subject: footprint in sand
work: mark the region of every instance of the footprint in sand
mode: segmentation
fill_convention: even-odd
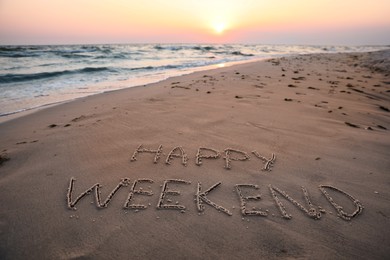
[[[3,152],[5,153],[1,153],[0,156],[0,166],[1,166],[6,162],[10,160],[10,158],[7,153]]]

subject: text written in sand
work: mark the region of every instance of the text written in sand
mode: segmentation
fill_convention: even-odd
[[[74,199],[73,194],[76,179],[71,178],[67,192],[67,205],[69,209],[76,210],[76,206],[80,200],[89,195],[93,194],[97,208],[107,208],[110,202],[118,191],[122,188],[126,187],[130,187],[128,195],[123,205],[126,210],[130,209],[138,211],[147,209],[152,204],[145,205],[132,203],[132,200],[135,195],[154,196],[152,189],[146,190],[141,186],[144,183],[153,183],[154,181],[150,179],[137,179],[132,182],[129,178],[122,179],[114,189],[109,194],[103,202],[101,198],[101,184],[97,183],[93,185]],[[363,207],[359,200],[358,200],[348,193],[336,187],[329,185],[320,185],[319,189],[341,218],[348,221],[355,217],[362,212]],[[282,217],[286,219],[291,219],[292,217],[287,211],[280,198],[283,198],[295,206],[311,219],[320,219],[325,210],[320,206],[315,206],[312,202],[306,187],[301,187],[304,199],[304,203],[298,201],[290,196],[284,191],[274,185],[269,184],[268,187],[272,198]],[[268,210],[254,207],[249,210],[246,205],[251,201],[257,201],[262,199],[262,195],[258,193],[259,186],[254,184],[236,184],[234,188],[240,205],[242,216],[257,216],[268,217]],[[191,185],[190,181],[179,179],[168,179],[164,181],[156,203],[156,209],[160,210],[164,209],[173,210],[178,210],[184,213],[188,206],[180,204],[180,202],[172,203],[172,196],[178,196],[182,193],[175,188],[172,188],[172,184],[179,185]],[[199,214],[205,211],[205,204],[227,215],[232,216],[232,212],[224,206],[213,202],[208,196],[211,192],[215,192],[222,182],[218,182],[204,190],[202,183],[198,182],[194,194],[194,203]],[[341,205],[336,202],[334,198],[329,195],[326,189],[339,193],[351,201],[356,209],[351,213],[346,212]]]
[[[246,161],[250,159],[250,156],[247,152],[236,149],[231,148],[227,148],[223,150],[224,168],[230,170],[232,167],[232,161]],[[205,147],[200,147],[197,151],[195,158],[195,164],[199,166],[202,165],[204,159],[219,159],[221,156],[221,152],[213,148]],[[138,154],[143,153],[150,153],[155,155],[153,161],[156,165],[158,163],[161,157],[162,153],[162,145],[160,145],[155,149],[145,148],[141,143],[134,152],[131,158],[132,162],[136,161]],[[169,166],[174,158],[180,158],[182,165],[187,166],[188,162],[188,156],[184,149],[180,146],[176,146],[168,153],[165,162]],[[272,153],[269,159],[261,155],[255,150],[251,153],[263,163],[261,170],[266,171],[270,171],[276,160],[276,157],[274,153]]]
[[[130,178],[124,178],[113,189],[103,201],[101,197],[101,184],[96,183],[74,198],[73,194],[76,180],[72,177],[69,183],[66,200],[68,209],[76,210],[76,206],[81,200],[89,195],[94,196],[96,208],[107,208],[110,202],[121,188],[126,188],[128,192],[127,197],[123,205],[123,209],[138,211],[147,209],[152,203],[146,205],[133,202],[135,196],[153,196],[154,194],[150,185],[145,189],[144,185],[155,183],[152,179],[144,178],[131,181]],[[306,188],[302,186],[301,189],[303,197],[303,201],[299,202],[277,186],[269,184],[268,187],[271,199],[280,213],[281,217],[287,219],[291,219],[292,215],[288,213],[285,207],[287,201],[303,212],[304,215],[315,220],[321,219],[322,215],[326,212],[323,207],[314,205]],[[336,211],[338,216],[343,219],[349,221],[358,215],[363,211],[363,205],[354,197],[347,192],[334,186],[328,185],[319,185],[319,190],[325,198]],[[154,203],[157,210],[177,210],[185,214],[189,203],[182,204],[178,200],[173,204],[173,198],[181,194],[179,187],[190,187],[192,182],[182,179],[166,179],[162,183],[158,198]],[[236,194],[242,216],[253,216],[268,217],[269,213],[269,209],[263,209],[257,206],[250,208],[253,202],[257,202],[262,200],[262,196],[259,192],[259,186],[251,183],[235,184],[233,189]],[[196,188],[194,190],[194,205],[199,215],[203,215],[207,205],[216,210],[229,216],[234,215],[229,209],[220,202],[217,203],[208,195],[216,193],[222,182],[219,181],[213,185],[204,188],[201,182],[197,182]],[[232,169],[231,161],[245,161],[250,159],[249,154],[240,150],[231,148],[227,148],[223,150],[224,169]],[[212,148],[204,147],[200,147],[197,151],[195,158],[195,165],[201,166],[203,159],[217,159],[221,157],[220,151]],[[162,144],[155,149],[151,149],[139,144],[131,157],[132,162],[136,161],[139,154],[146,153],[154,154],[153,162],[157,164],[161,158],[162,152]],[[176,158],[180,159],[183,166],[187,166],[189,160],[185,151],[180,145],[171,149],[165,160],[166,165],[171,164],[172,160]],[[261,159],[263,171],[270,171],[275,162],[276,158],[274,152],[269,159],[261,155],[256,151],[252,151],[256,158]],[[337,195],[337,199],[343,198],[342,203],[338,202],[330,195],[329,191]],[[354,210],[348,213],[341,204],[349,203],[348,208]],[[283,203],[281,199],[285,199]]]

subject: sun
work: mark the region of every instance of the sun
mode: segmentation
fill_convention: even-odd
[[[218,34],[222,34],[226,29],[226,24],[222,22],[218,22],[214,24],[213,27],[214,31]]]

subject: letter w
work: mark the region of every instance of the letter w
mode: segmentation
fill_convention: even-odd
[[[95,195],[96,206],[99,208],[106,208],[109,203],[113,197],[119,190],[120,188],[124,186],[128,186],[130,182],[130,180],[126,178],[122,179],[118,185],[114,188],[104,201],[102,204],[100,196],[101,193],[100,190],[101,184],[97,183],[93,185],[88,189],[83,192],[73,201],[72,200],[72,195],[76,179],[72,177],[70,180],[69,185],[67,192],[67,203],[68,209],[76,210],[76,205],[80,200],[86,196],[91,194],[91,192],[95,191],[94,195]]]

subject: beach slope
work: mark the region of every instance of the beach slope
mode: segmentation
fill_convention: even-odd
[[[265,259],[284,258],[336,259],[384,259],[390,255],[390,175],[390,89],[389,50],[375,53],[323,54],[305,55],[249,63],[176,77],[158,83],[93,96],[45,109],[0,124],[0,259]]]

